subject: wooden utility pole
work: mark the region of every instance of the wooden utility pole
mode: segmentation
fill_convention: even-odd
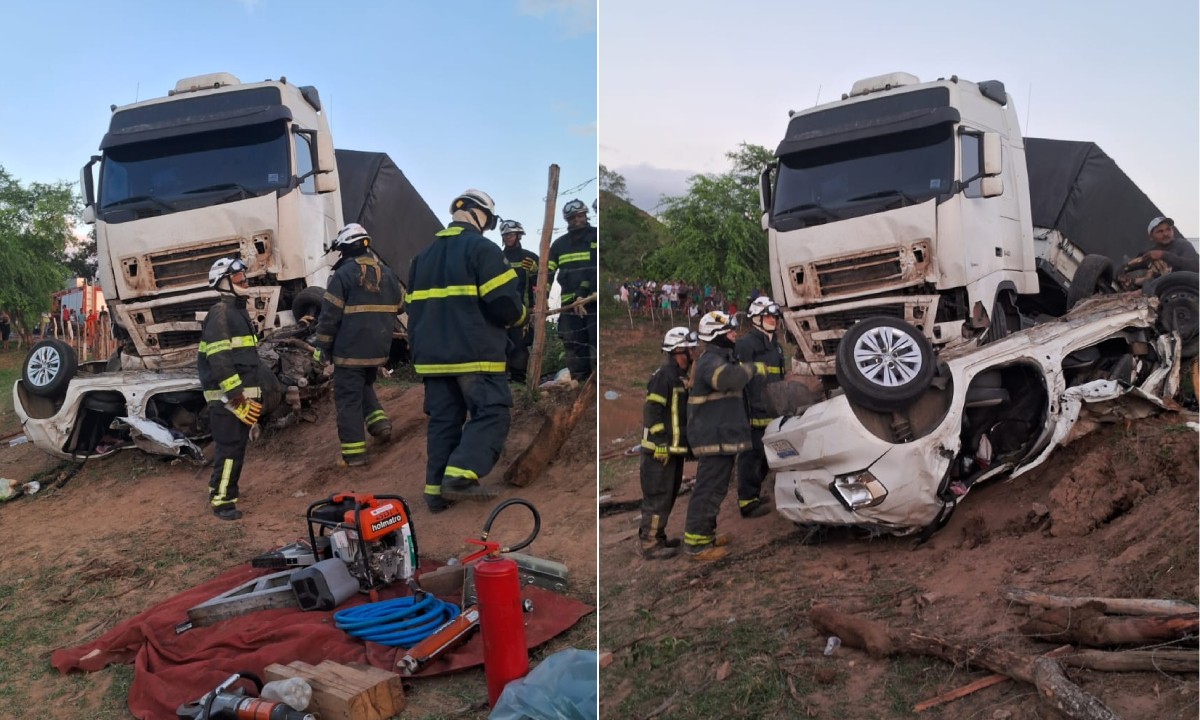
[[[558,189],[560,167],[551,163],[549,170],[545,210],[539,254],[538,282],[536,296],[536,305],[531,318],[527,321],[534,323],[534,338],[527,373],[527,385],[530,390],[537,388],[540,380],[543,353],[545,341],[545,322],[547,315],[548,297],[550,286],[547,269],[549,249],[554,223]]]

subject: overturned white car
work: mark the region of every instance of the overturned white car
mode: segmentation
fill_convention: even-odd
[[[778,513],[803,526],[858,526],[874,532],[905,534],[939,526],[973,486],[988,479],[1016,476],[1042,463],[1054,448],[1069,440],[1082,412],[1137,412],[1163,404],[1179,388],[1181,358],[1195,355],[1194,290],[1188,310],[1192,331],[1181,342],[1179,308],[1164,297],[1161,306],[1175,315],[1160,319],[1160,300],[1136,293],[1102,296],[1084,302],[1065,316],[979,347],[964,346],[940,355],[935,369],[933,356],[905,343],[912,337],[882,319],[866,321],[855,356],[863,375],[874,379],[883,391],[898,376],[921,375],[927,384],[921,395],[899,407],[876,403],[874,410],[844,394],[807,407],[798,415],[777,418],[763,437],[769,464],[776,471],[775,496]]]

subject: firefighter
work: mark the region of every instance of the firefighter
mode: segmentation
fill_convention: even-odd
[[[214,467],[209,483],[209,498],[213,513],[222,520],[237,520],[243,516],[236,506],[239,496],[239,480],[251,431],[262,411],[263,387],[278,388],[273,375],[261,362],[257,352],[257,337],[246,309],[248,283],[245,264],[240,259],[222,258],[214,262],[208,273],[208,285],[220,293],[220,299],[208,312],[203,322],[197,360],[197,370],[209,411],[209,424],[215,447]]]
[[[507,329],[525,324],[527,314],[515,272],[508,265],[501,250],[481,233],[497,227],[494,201],[483,191],[468,189],[451,202],[452,223],[412,261],[406,298],[413,368],[422,378],[425,388],[424,411],[428,415],[425,501],[432,512],[442,512],[455,500],[488,500],[497,492],[478,483],[494,466],[506,441],[512,399],[506,379]]]
[[[563,205],[562,214],[567,223],[568,231],[553,242],[550,248],[547,267],[550,274],[548,286],[553,283],[556,273],[561,289],[560,303],[565,306],[577,299],[593,294],[597,288],[597,230],[588,223],[588,207],[580,200],[574,198]],[[594,300],[587,304],[560,314],[558,326],[572,379],[582,383],[593,372],[596,364],[597,326],[597,304]]]
[[[341,253],[335,264],[322,302],[316,334],[313,340],[314,358],[319,361],[332,361],[334,394],[341,454],[339,465],[346,467],[365,466],[368,460],[364,430],[381,443],[390,440],[391,424],[376,396],[373,386],[379,367],[385,365],[388,360],[396,318],[402,295],[399,280],[370,247],[371,238],[361,224],[351,223],[340,230],[328,251]]]
[[[666,355],[665,363],[652,374],[647,385],[647,393],[643,408],[643,430],[640,478],[642,493],[642,517],[639,533],[641,551],[645,559],[667,559],[677,554],[679,539],[667,539],[665,529],[682,481],[683,466],[688,453],[686,437],[687,390],[687,373],[691,365],[697,343],[697,334],[685,327],[675,327],[666,332],[661,349]]]
[[[521,246],[521,240],[525,233],[522,225],[514,220],[505,220],[499,224],[505,259],[517,275],[519,291],[529,312],[535,307],[535,289],[538,285],[539,258],[537,254]],[[509,382],[525,384],[529,357],[529,349],[533,341],[532,325],[527,323],[522,326],[509,329],[507,361]]]
[[[713,311],[701,317],[698,335],[705,343],[703,352],[695,363],[688,400],[687,437],[692,453],[698,457],[696,483],[688,505],[684,539],[689,555],[695,560],[710,561],[726,556],[729,537],[715,533],[717,516],[734,471],[737,454],[752,449],[749,420],[743,390],[756,374],[765,375],[765,366],[738,362],[734,355],[737,319],[720,311]]]
[[[763,442],[764,430],[774,417],[766,396],[767,384],[782,381],[784,370],[784,355],[775,335],[781,313],[779,306],[763,295],[752,302],[747,311],[752,328],[735,342],[734,355],[739,362],[754,364],[761,363],[765,366],[766,375],[758,374],[746,385],[745,392],[753,448],[737,456],[737,485],[739,510],[743,517],[756,518],[769,514],[769,508],[760,494],[768,470]]]

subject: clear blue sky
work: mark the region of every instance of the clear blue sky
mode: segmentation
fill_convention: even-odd
[[[1196,0],[1156,0],[1148,2],[1014,0],[1009,2],[970,2],[863,0],[842,3],[778,0],[749,2],[602,0],[600,16],[600,159],[608,168],[622,173],[637,204],[652,209],[660,193],[681,194],[690,174],[728,170],[724,154],[744,141],[775,148],[787,124],[787,111],[837,99],[858,79],[902,70],[927,81],[955,74],[970,81],[1001,79],[1012,96],[1026,136],[1095,141],[1190,238],[1200,235],[1200,103],[1198,44],[1200,40]]]
[[[596,0],[460,0],[453,3],[284,0],[199,0],[188,2],[46,0],[6,5],[0,58],[7,69],[0,111],[0,165],[23,182],[78,181],[79,170],[97,149],[110,117],[110,105],[163,96],[183,77],[224,71],[246,82],[286,76],[293,85],[316,85],[328,113],[336,148],[387,152],[445,223],[452,197],[471,186],[492,194],[500,216],[520,220],[528,232],[524,244],[536,251],[543,221],[548,165],[561,166],[560,190],[592,181],[556,204],[577,196],[590,206],[596,195]],[[556,227],[566,229],[556,211]]]

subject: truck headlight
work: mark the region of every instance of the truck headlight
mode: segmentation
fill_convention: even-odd
[[[883,502],[889,492],[882,483],[868,470],[837,476],[830,486],[830,490],[839,501],[850,511],[876,506]]]

